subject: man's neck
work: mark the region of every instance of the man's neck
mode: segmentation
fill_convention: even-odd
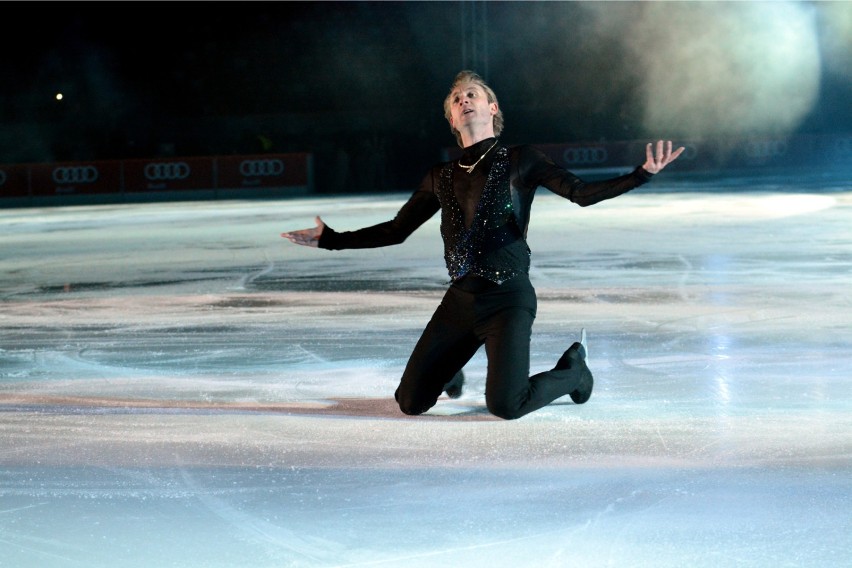
[[[484,129],[477,132],[471,132],[461,131],[461,139],[463,147],[467,148],[485,139],[495,137],[495,136],[493,128]]]

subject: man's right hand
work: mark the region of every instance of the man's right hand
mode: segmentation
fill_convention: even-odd
[[[316,227],[305,229],[281,233],[281,237],[285,238],[293,243],[305,246],[317,247],[320,238],[325,227],[325,224],[319,216],[315,216]]]

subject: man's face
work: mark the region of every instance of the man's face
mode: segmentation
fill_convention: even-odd
[[[497,104],[488,102],[487,94],[482,87],[475,83],[465,83],[456,87],[450,95],[451,123],[456,130],[460,130],[464,127],[479,126],[493,125],[493,117],[498,112]]]

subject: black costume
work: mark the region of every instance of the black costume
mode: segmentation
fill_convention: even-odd
[[[581,206],[588,206],[622,194],[649,181],[652,175],[640,167],[626,175],[598,182],[586,182],[557,165],[542,152],[530,146],[504,147],[493,137],[467,147],[459,160],[435,165],[393,220],[350,232],[336,232],[326,225],[317,246],[332,250],[379,247],[399,244],[441,209],[441,233],[445,248],[444,255],[452,283],[413,351],[395,395],[403,413],[419,415],[432,407],[446,386],[483,344],[487,354],[486,404],[492,414],[507,419],[515,419],[540,408],[562,396],[574,393],[581,383],[592,379],[577,342],[566,351],[553,370],[529,376],[529,352],[532,324],[536,314],[536,295],[528,277],[531,254],[526,242],[530,211],[535,192],[539,185]],[[470,174],[458,164],[474,164],[485,155]]]

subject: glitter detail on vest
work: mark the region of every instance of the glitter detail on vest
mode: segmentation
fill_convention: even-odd
[[[499,284],[521,273],[529,273],[530,251],[517,224],[513,209],[509,186],[509,169],[508,150],[501,146],[496,154],[476,209],[470,230],[464,226],[464,216],[453,190],[453,167],[452,162],[442,169],[437,194],[442,206],[441,232],[445,245],[445,259],[450,278],[454,281],[469,273],[482,277]]]

